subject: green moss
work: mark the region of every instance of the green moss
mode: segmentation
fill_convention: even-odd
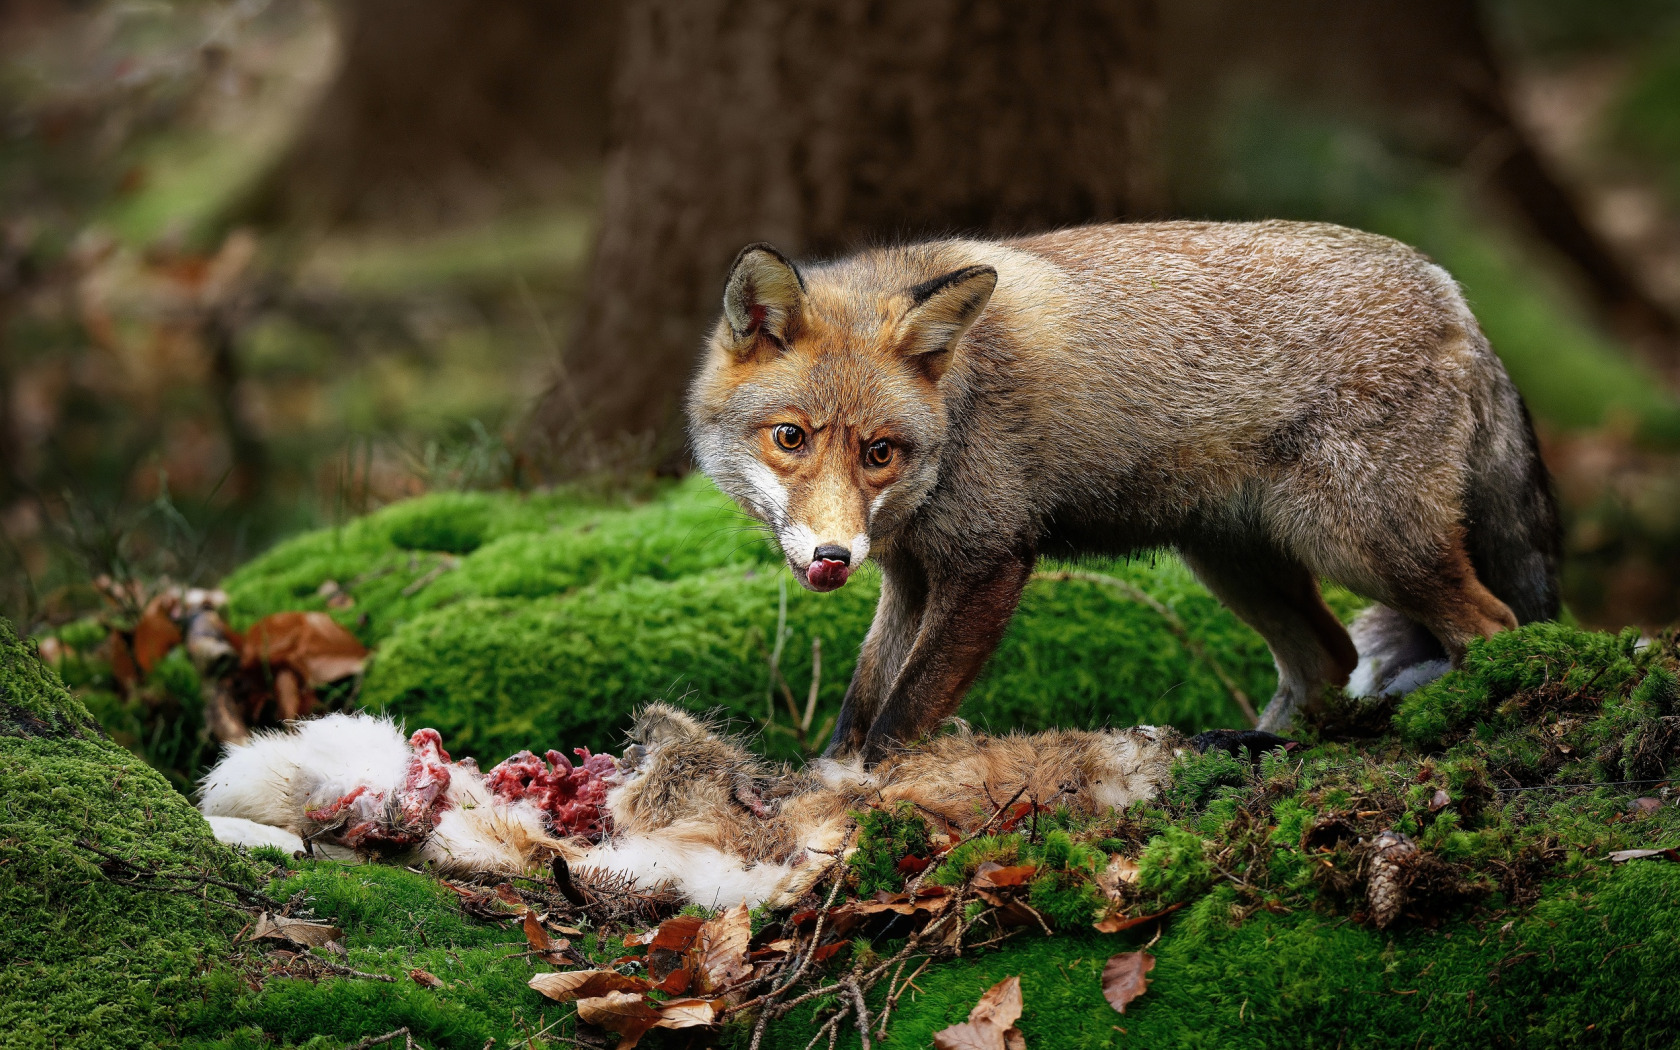
[[[440,730],[453,745],[486,759],[544,742],[611,746],[631,709],[652,699],[668,699],[700,709],[718,708],[743,723],[764,718],[767,706],[769,640],[775,632],[779,594],[787,588],[789,636],[781,664],[797,698],[809,690],[811,638],[823,638],[818,726],[838,708],[878,596],[878,578],[867,572],[833,594],[815,595],[785,584],[780,567],[721,568],[668,581],[642,576],[620,586],[594,586],[560,598],[472,600],[418,616],[395,631],[377,653],[363,686],[361,703]],[[1041,729],[1057,725],[1169,723],[1191,730],[1241,723],[1240,713],[1217,678],[1190,655],[1157,614],[1113,588],[1081,581],[1035,581],[998,652],[965,701],[962,716],[986,730]],[[1182,619],[1258,695],[1268,695],[1274,677],[1262,643],[1195,586],[1177,562],[1117,569],[1178,605]],[[774,754],[793,755],[792,738],[780,733],[760,738]]]
[[[353,605],[328,611],[372,645],[418,614],[473,597],[532,598],[561,595],[588,585],[644,577],[668,579],[719,565],[763,563],[772,555],[731,503],[701,479],[668,488],[660,499],[638,507],[611,506],[571,490],[535,496],[510,493],[440,493],[398,503],[338,528],[315,531],[281,544],[224,580],[235,625],[242,627],[268,613],[296,609],[329,610],[322,586],[330,581],[355,601]]]
[[[11,1046],[151,1046],[163,1041],[198,999],[201,970],[225,955],[244,918],[205,899],[131,889],[105,877],[99,856],[77,844],[84,841],[133,860],[173,869],[189,867],[255,886],[256,870],[213,840],[208,828],[186,799],[140,760],[102,735],[86,711],[0,620],[0,793],[0,986],[0,1028]]]
[[[1583,631],[1560,623],[1538,623],[1472,643],[1460,668],[1405,697],[1394,716],[1394,726],[1408,743],[1420,747],[1436,747],[1480,723],[1494,730],[1526,724],[1537,706],[1575,705],[1589,691],[1594,699],[1617,692],[1643,673],[1636,652],[1638,631],[1616,635]],[[1510,703],[1526,693],[1531,703]]]
[[[1536,1047],[1587,1045],[1659,1048],[1680,1040],[1680,971],[1664,961],[1680,947],[1680,865],[1632,865],[1549,882],[1533,910],[1482,930],[1464,926],[1385,933],[1306,910],[1280,916],[1262,912],[1237,925],[1229,920],[1233,896],[1215,891],[1172,923],[1149,951],[1157,960],[1147,992],[1120,1016],[1102,999],[1100,973],[1109,955],[1142,947],[1156,933],[1151,925],[1124,934],[1044,937],[1024,931],[1002,946],[933,967],[917,979],[919,995],[902,997],[892,1016],[891,1046],[930,1046],[934,1032],[963,1019],[986,988],[1009,976],[1021,976],[1025,1011],[1019,1023],[1028,1046],[1064,1048],[1105,1047],[1333,1048],[1339,1045],[1407,1050],[1419,1046]],[[772,1031],[771,1046],[798,1050],[810,1037],[809,1015],[801,1010]],[[870,1003],[876,1013],[886,993],[883,985]]]
[[[907,857],[914,856],[926,860],[932,856],[928,825],[910,802],[902,802],[891,808],[870,809],[855,815],[859,824],[859,835],[855,852],[846,863],[856,878],[856,889],[860,896],[871,896],[880,891],[894,892],[903,888],[905,877],[897,866]]]

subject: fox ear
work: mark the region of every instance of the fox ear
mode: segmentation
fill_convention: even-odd
[[[744,343],[756,333],[763,333],[779,344],[785,344],[803,304],[805,288],[803,278],[794,264],[768,243],[756,243],[743,248],[732,264],[724,296],[725,319],[738,343]]]
[[[993,266],[975,265],[962,268],[913,286],[906,293],[912,304],[905,318],[906,336],[901,346],[902,353],[917,359],[917,363],[936,381],[943,376],[950,363],[950,351],[981,315],[996,286],[998,275]]]

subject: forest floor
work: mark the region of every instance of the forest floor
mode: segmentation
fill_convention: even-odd
[[[637,1026],[530,988],[537,974],[600,970],[645,1012],[674,997],[707,1001],[718,1026],[649,1033],[646,1044],[750,1045],[761,1010],[733,1007],[769,995],[764,1045],[927,1045],[1002,981],[1018,976],[1023,1011],[1016,1024],[1027,1046],[1670,1046],[1680,1039],[1680,817],[1668,779],[1680,759],[1680,653],[1671,641],[1536,625],[1475,646],[1464,668],[1392,705],[1330,701],[1299,733],[1301,747],[1248,760],[1217,751],[1181,760],[1163,797],[1096,820],[1005,799],[980,831],[953,842],[912,814],[870,811],[846,876],[791,912],[672,914],[667,902],[570,904],[547,876],[477,885],[389,865],[348,865],[217,845],[182,792],[203,769],[201,680],[179,648],[124,681],[109,658],[137,624],[88,621],[25,641],[0,632],[0,1030],[19,1046],[362,1046],[387,1034],[428,1047],[615,1045],[603,1028]],[[659,698],[718,713],[772,757],[795,760],[821,744],[876,597],[868,577],[824,597],[789,588],[776,554],[704,481],[692,479],[639,504],[581,493],[429,495],[283,544],[225,581],[233,627],[290,609],[327,612],[373,650],[353,703],[440,730],[453,749],[491,763],[520,748],[615,747],[636,705]],[[1271,692],[1265,648],[1169,557],[1150,562],[1046,567],[963,712],[981,731],[1154,722],[1191,730],[1244,725],[1242,706]],[[739,932],[750,983],[713,995],[703,951],[723,931]],[[687,969],[698,984],[682,992],[646,994],[644,975]],[[288,939],[265,934],[278,917],[303,921]],[[658,928],[660,941],[627,947],[625,935]],[[1003,1025],[964,1034],[1004,1045]],[[1345,617],[1358,601],[1330,596]]]

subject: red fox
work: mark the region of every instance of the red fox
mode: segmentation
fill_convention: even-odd
[[[687,399],[692,443],[703,471],[776,534],[795,578],[813,591],[837,589],[866,557],[880,563],[883,591],[827,753],[873,762],[951,716],[1005,632],[1036,560],[1176,549],[1206,587],[1267,640],[1280,680],[1259,727],[1278,732],[1327,685],[1345,685],[1358,664],[1371,692],[1417,682],[1417,666],[1461,657],[1468,641],[1558,613],[1556,508],[1526,408],[1450,276],[1415,250],[1384,237],[1320,223],[1105,224],[1004,241],[946,240],[866,251],[838,261],[800,266],[764,243],[742,249],[727,278],[722,312]],[[1319,595],[1323,577],[1379,602],[1354,626],[1363,654]]]

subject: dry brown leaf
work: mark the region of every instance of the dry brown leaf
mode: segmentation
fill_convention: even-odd
[[[696,933],[692,951],[699,988],[703,992],[714,992],[739,982],[751,973],[752,967],[747,958],[751,933],[748,909],[744,903],[727,909],[717,917],[704,923]]]
[[[1445,789],[1438,788],[1433,795],[1429,807],[1430,812],[1437,812],[1451,804],[1451,797]]]
[[[973,882],[974,888],[981,889],[1014,888],[1026,885],[1037,875],[1040,869],[1034,865],[1005,866],[992,862],[985,862],[977,870]]]
[[[265,617],[252,626],[245,636],[241,654],[241,667],[246,670],[286,667],[298,673],[307,688],[319,686],[362,672],[369,651],[351,634],[323,612],[281,612]]]
[[[1662,808],[1663,803],[1660,799],[1649,797],[1643,797],[1632,800],[1627,807],[1628,811],[1641,816],[1648,816],[1656,813]]]
[[[524,932],[531,950],[537,953],[547,962],[558,964],[565,958],[560,953],[569,946],[569,942],[563,939],[558,942],[553,941],[534,910],[527,908],[522,923]]]
[[[1014,1023],[1023,1013],[1023,1000],[1018,976],[1012,976],[987,989],[970,1013],[967,1022],[951,1026],[934,1034],[933,1041],[937,1050],[1024,1050],[1024,1039]]]
[[[559,1001],[596,998],[615,992],[640,992],[650,987],[649,982],[643,978],[610,970],[590,969],[539,974],[529,979],[528,986],[549,998]]]
[[[658,1007],[659,1019],[655,1026],[660,1028],[675,1029],[710,1026],[717,1022],[726,1005],[720,1000],[690,998],[663,1002]]]
[[[1155,966],[1155,958],[1143,950],[1114,955],[1105,965],[1102,975],[1102,985],[1104,997],[1116,1011],[1123,1014],[1126,1006],[1148,990],[1148,980],[1146,976]]]
[[[125,687],[132,687],[139,679],[140,671],[135,662],[128,640],[119,632],[111,631],[105,644],[105,649],[113,676]]]
[[[1129,917],[1113,915],[1093,924],[1093,928],[1099,932],[1110,933],[1119,932],[1165,916],[1185,906],[1185,902],[1178,902],[1158,912],[1141,916]]]
[[[289,941],[295,944],[321,948],[342,939],[343,931],[338,927],[326,924],[278,916],[271,917],[267,912],[260,914],[255,927],[249,936],[248,940],[269,939]]]
[[[1018,976],[1011,976],[995,985],[983,994],[969,1015],[970,1023],[990,1023],[1003,1028],[1011,1027],[1020,1017],[1023,1011],[1023,997]]]
[[[697,916],[679,915],[663,922],[651,938],[640,941],[653,949],[659,949],[677,952],[685,952],[692,946],[705,920]],[[629,937],[625,943],[630,944]]]
[[[445,987],[445,982],[431,973],[423,969],[416,968],[410,971],[409,976],[414,982],[425,987],[435,989]]]
[[[164,594],[152,599],[146,606],[133,634],[132,651],[135,662],[143,673],[149,673],[174,647],[182,642],[183,635],[170,615],[177,601],[172,595]]]
[[[641,993],[615,991],[599,997],[577,999],[578,1017],[583,1021],[619,1034],[622,1038],[618,1050],[629,1050],[635,1046],[643,1035],[661,1021],[661,1013],[649,1004]]]

